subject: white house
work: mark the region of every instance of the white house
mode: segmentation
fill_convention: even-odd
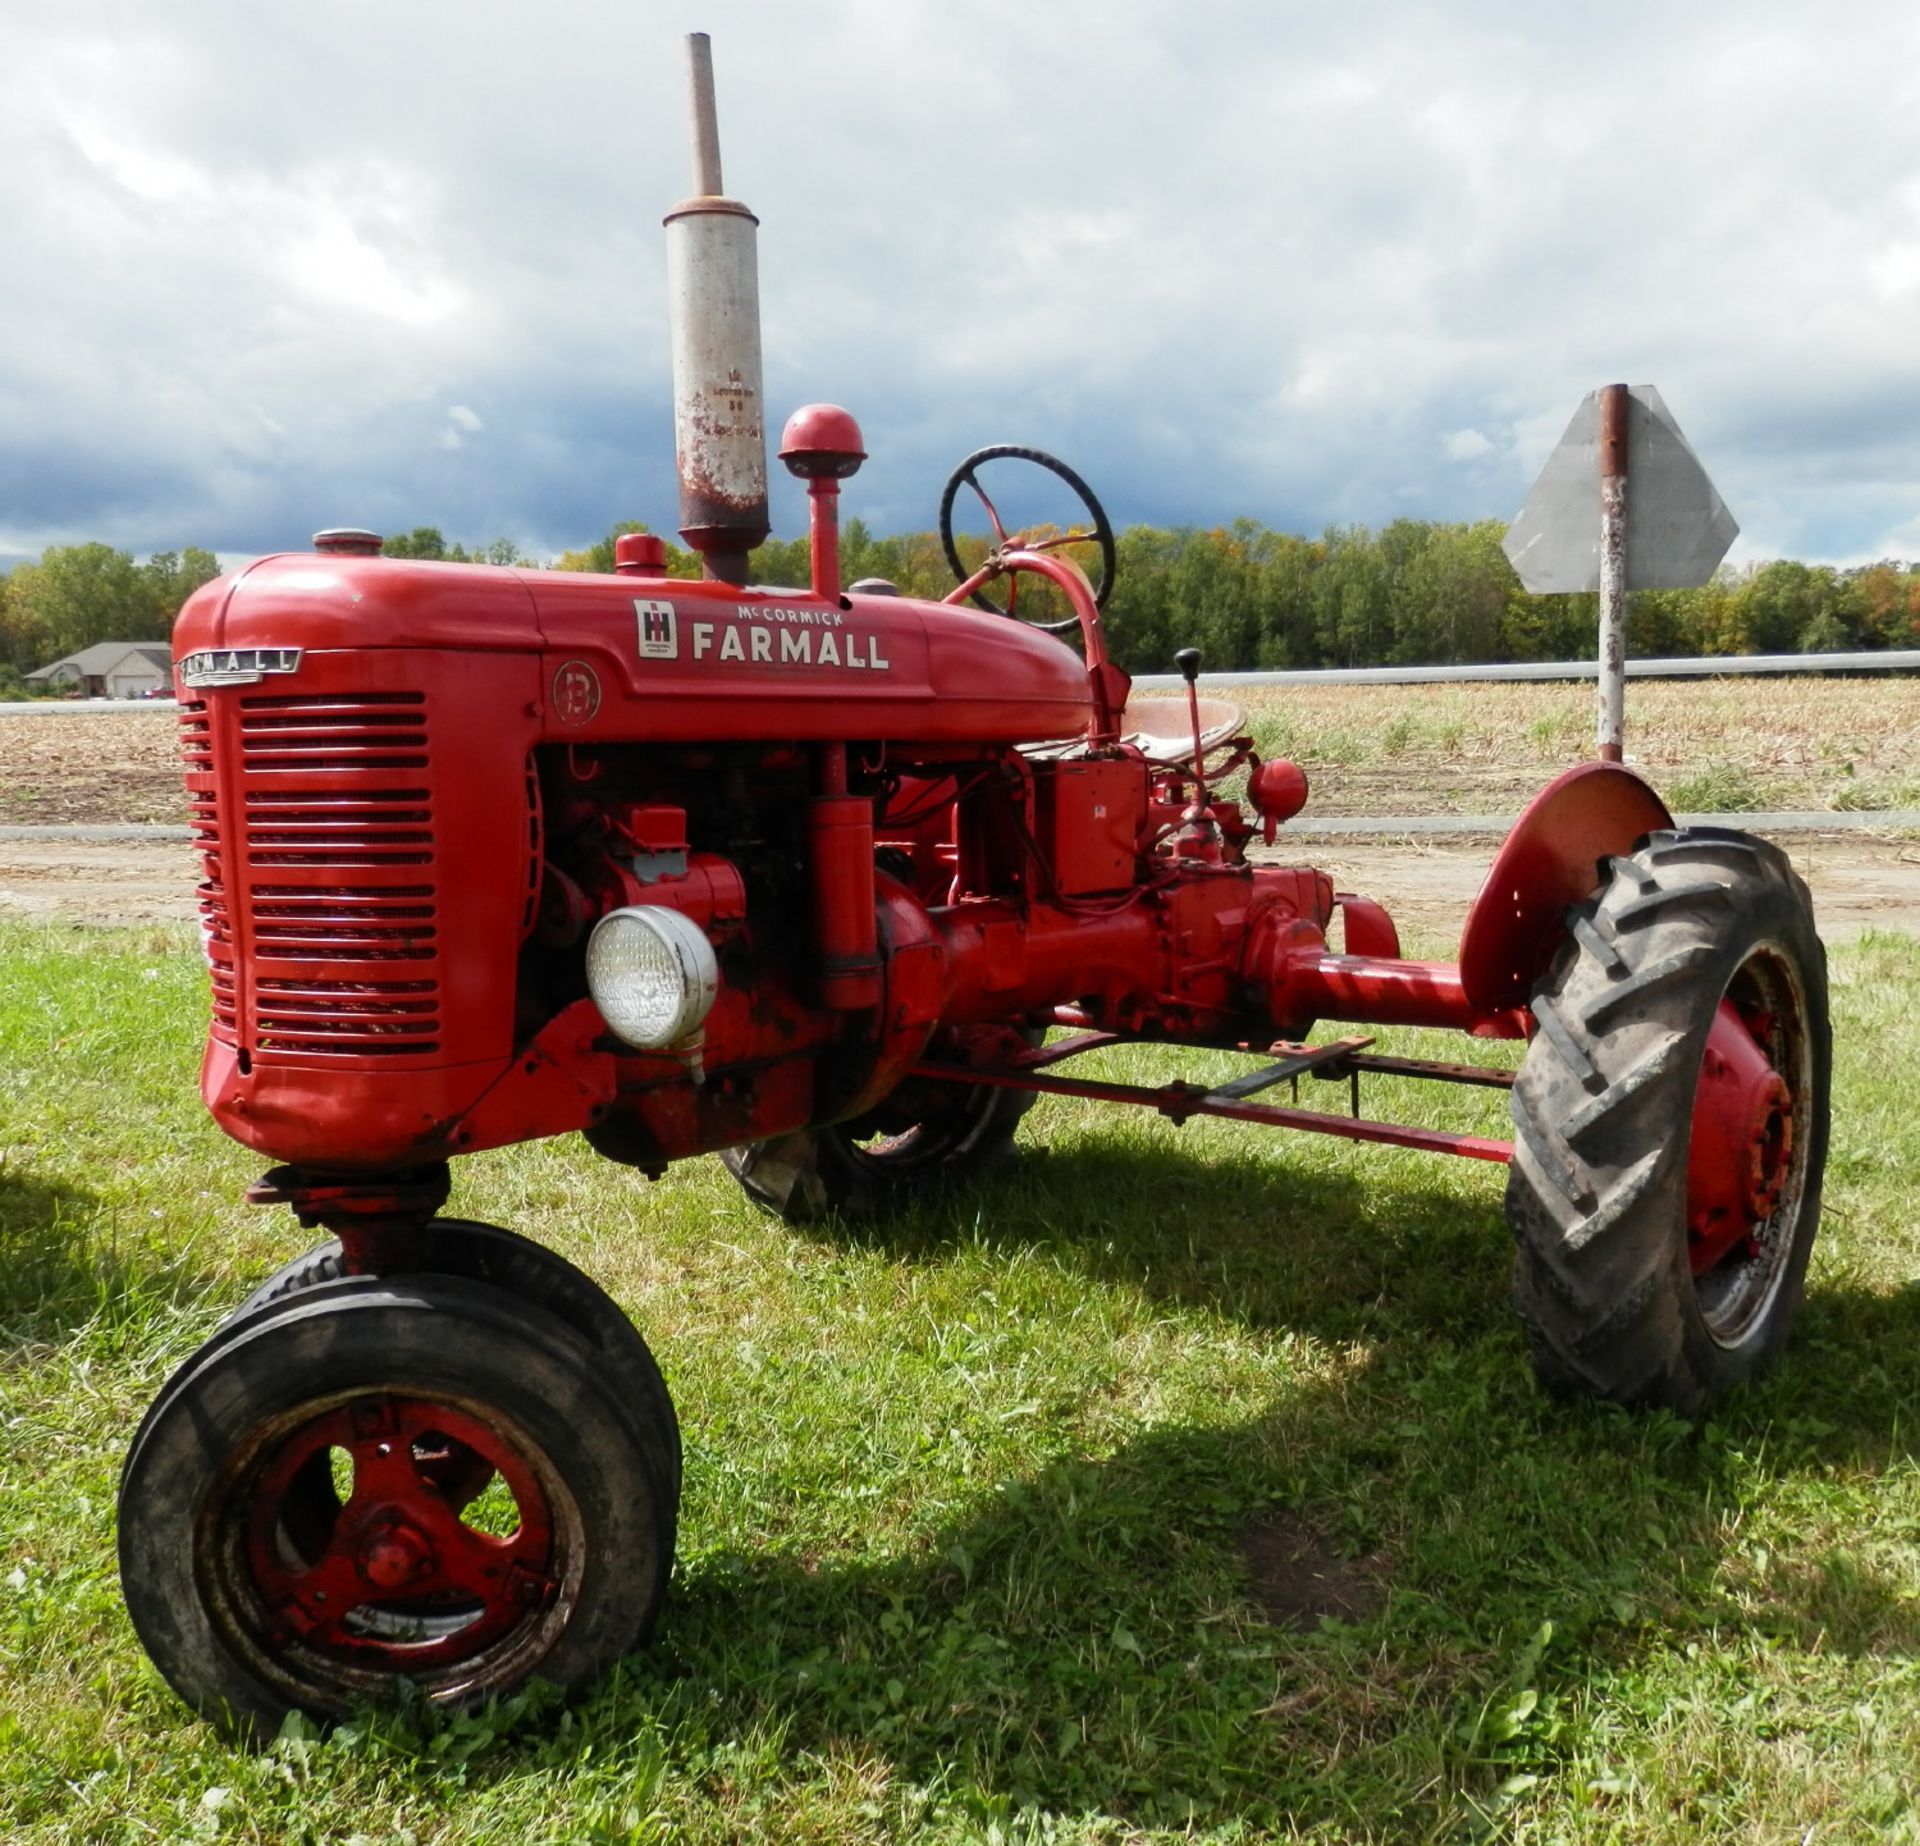
[[[134,699],[143,697],[170,684],[171,656],[167,643],[102,642],[24,675],[26,682],[73,690],[94,697]]]

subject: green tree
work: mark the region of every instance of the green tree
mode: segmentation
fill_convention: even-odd
[[[1383,559],[1366,527],[1329,528],[1324,538],[1325,558],[1315,582],[1315,622],[1320,658],[1329,665],[1352,666],[1376,664],[1387,657],[1391,641],[1387,576]]]
[[[164,638],[166,622],[157,610],[150,584],[130,554],[97,542],[47,549],[37,565],[22,565],[12,575],[8,600],[10,627],[28,638],[44,658],[31,662],[36,666],[103,641],[151,641]]]
[[[212,552],[198,547],[189,547],[182,553],[166,552],[156,553],[138,570],[147,587],[161,632],[169,632],[184,602],[197,590],[220,575],[218,559]]]
[[[447,562],[449,555],[447,542],[438,526],[418,526],[409,533],[387,537],[380,550],[385,557]]]

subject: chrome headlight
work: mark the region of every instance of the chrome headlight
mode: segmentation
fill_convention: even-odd
[[[640,1049],[658,1050],[679,1044],[701,1027],[716,998],[719,978],[716,955],[706,933],[685,914],[667,907],[647,905],[618,909],[601,918],[590,936],[586,953],[586,975],[591,997],[612,1031],[625,1042]]]

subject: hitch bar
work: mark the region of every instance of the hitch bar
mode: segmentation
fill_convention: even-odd
[[[1212,1089],[1207,1094],[1209,1101],[1217,1102],[1241,1100],[1275,1084],[1309,1071],[1331,1076],[1342,1074],[1337,1071],[1322,1071],[1321,1067],[1337,1064],[1342,1065],[1376,1041],[1368,1036],[1337,1040],[1323,1046],[1301,1046],[1273,1064]]]
[[[1399,1058],[1365,1056],[1360,1048],[1375,1041],[1370,1038],[1342,1040],[1323,1047],[1288,1047],[1285,1058],[1241,1078],[1209,1089],[1179,1080],[1159,1087],[1069,1078],[1045,1073],[1041,1066],[1126,1041],[1125,1034],[1087,1031],[1016,1056],[998,1069],[922,1060],[908,1074],[925,1080],[1027,1091],[1150,1108],[1179,1125],[1194,1116],[1208,1116],[1505,1164],[1512,1157],[1510,1141],[1370,1120],[1357,1115],[1357,1089],[1360,1070],[1496,1087],[1511,1087],[1512,1072]],[[1304,1072],[1351,1080],[1355,1112],[1349,1116],[1249,1102],[1246,1097]]]

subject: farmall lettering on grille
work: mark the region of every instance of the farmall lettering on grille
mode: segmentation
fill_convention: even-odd
[[[1276,843],[1308,794],[1298,766],[1260,757],[1238,711],[1197,697],[1198,655],[1182,650],[1185,700],[1136,700],[1102,639],[1114,539],[1093,492],[1063,462],[1004,444],[969,456],[947,486],[939,521],[958,587],[938,603],[839,580],[837,494],[866,457],[852,416],[818,404],[789,419],[779,452],[811,497],[811,582],[804,592],[751,586],[749,555],[767,534],[753,215],[722,191],[705,39],[693,40],[696,193],[667,214],[682,531],[705,565],[699,581],[669,578],[658,538],[623,537],[609,576],[388,560],[371,533],[322,533],[312,554],[266,558],[196,593],[176,628],[177,682],[213,1004],[202,1091],[219,1125],[269,1164],[251,1193],[326,1239],[264,1284],[167,1383],[133,1440],[119,1503],[122,1577],[136,1628],[171,1685],[204,1714],[270,1736],[290,1709],[329,1717],[398,1684],[452,1707],[540,1678],[581,1686],[648,1635],[667,1587],[682,1480],[676,1412],[640,1333],[581,1270],[511,1231],[443,1216],[451,1161],[480,1150],[569,1133],[641,1172],[716,1153],[756,1204],[794,1221],[872,1212],[995,1161],[1044,1093],[1305,1132],[1504,1165],[1518,1308],[1548,1388],[1697,1415],[1776,1359],[1792,1321],[1817,1222],[1829,1111],[1825,965],[1804,888],[1775,848],[1734,831],[1679,829],[1653,787],[1617,762],[1577,763],[1543,787],[1500,849],[1449,962],[1405,958],[1390,915]],[[1512,1141],[1374,1117],[1361,1084],[1380,1075],[1511,1092]],[[1138,1085],[1067,1074],[1081,1053],[1140,1041],[1244,1056],[1245,1075]],[[1085,524],[1045,535],[1004,530],[982,475],[1020,463],[1047,468],[1085,503]],[[1518,1064],[1387,1054],[1374,1030],[1405,1025],[1515,1045]],[[962,566],[954,502],[976,494],[995,538],[975,568]],[[1023,584],[1064,598],[1062,635],[1009,617]],[[1332,1079],[1346,1110],[1306,1107],[1300,1079]]]

